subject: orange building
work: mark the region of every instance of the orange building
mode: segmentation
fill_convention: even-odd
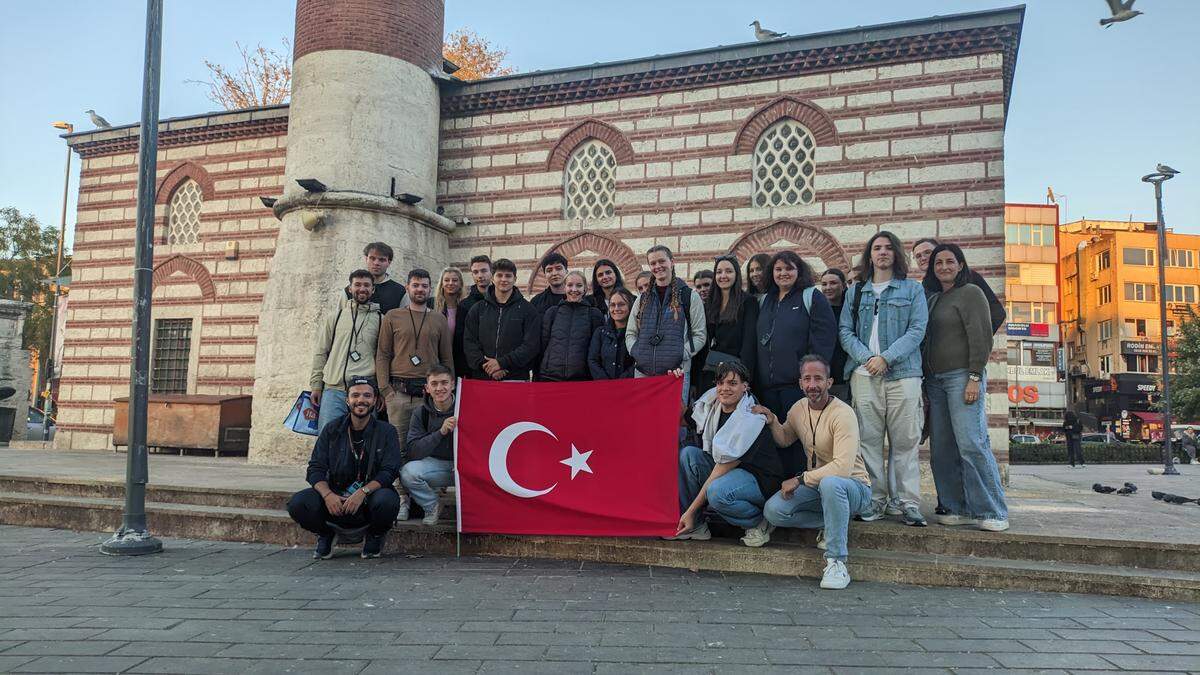
[[[1060,271],[1066,356],[1077,409],[1096,416],[1102,428],[1109,425],[1117,434],[1136,439],[1152,439],[1161,433],[1161,415],[1150,408],[1160,392],[1159,346],[1162,336],[1159,308],[1159,293],[1165,293],[1168,306],[1166,333],[1169,339],[1181,318],[1198,307],[1200,293],[1200,236],[1167,232],[1166,289],[1159,289],[1157,270],[1157,223],[1122,221],[1079,220],[1060,227]]]
[[[1005,258],[1006,268],[1005,291],[1007,318],[1009,424],[1010,433],[1035,434],[1043,437],[1061,428],[1066,404],[1066,389],[1059,366],[1060,355],[1057,228],[1059,216],[1058,205],[1005,204]]]

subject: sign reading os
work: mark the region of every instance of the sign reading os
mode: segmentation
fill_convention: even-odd
[[[1040,398],[1037,386],[1029,385],[1024,387],[1015,384],[1008,387],[1008,397],[1011,403],[1018,404],[1022,403],[1031,404],[1037,403]]]

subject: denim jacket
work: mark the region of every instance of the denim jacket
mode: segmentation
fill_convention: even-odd
[[[854,371],[874,355],[868,347],[876,303],[879,302],[879,341],[881,355],[890,365],[884,379],[895,380],[922,376],[921,344],[925,334],[928,320],[928,308],[923,288],[917,281],[892,279],[877,299],[870,282],[859,283],[847,290],[839,322],[840,343],[847,354],[845,376],[848,380]],[[859,318],[856,334],[853,324],[853,310],[855,294],[862,292],[863,296],[859,304]]]

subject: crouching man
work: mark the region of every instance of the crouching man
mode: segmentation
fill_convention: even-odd
[[[401,453],[396,429],[390,424],[375,419],[372,414],[377,402],[374,383],[364,376],[351,379],[347,391],[349,413],[327,424],[320,433],[308,464],[307,481],[312,487],[297,492],[288,503],[288,511],[293,520],[303,528],[318,535],[314,558],[325,559],[331,557],[335,539],[334,525],[346,529],[368,527],[361,554],[363,558],[376,558],[380,556],[385,538],[399,510],[399,496],[392,486],[400,471]]]
[[[780,488],[783,471],[779,455],[763,416],[752,412],[754,400],[749,391],[749,372],[740,362],[724,362],[717,367],[716,387],[703,394],[693,407],[693,416],[703,447],[687,446],[680,453],[679,486],[681,516],[674,539],[710,540],[711,533],[703,514],[706,503],[728,523],[747,529],[742,541],[750,546],[761,546],[768,534],[768,523],[763,517],[763,506],[767,497]]]
[[[849,584],[850,578],[845,563],[847,556],[847,533],[850,519],[871,506],[870,480],[859,451],[858,421],[852,407],[829,394],[832,381],[829,364],[822,356],[810,355],[802,359],[800,384],[806,397],[793,405],[783,424],[764,406],[754,406],[753,411],[767,417],[767,424],[776,443],[784,447],[799,439],[807,451],[808,465],[804,472],[783,482],[781,489],[766,502],[764,514],[771,527],[824,528],[818,535],[818,547],[825,549],[826,564],[821,584],[825,589],[843,589]]]
[[[454,485],[453,448],[453,436],[456,426],[454,388],[454,377],[450,368],[441,364],[431,365],[426,378],[424,403],[413,411],[407,433],[406,446],[406,461],[400,472],[401,482],[413,499],[424,511],[423,525],[431,526],[439,521],[441,510],[437,489]]]

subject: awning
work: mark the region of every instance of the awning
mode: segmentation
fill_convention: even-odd
[[[1163,422],[1163,417],[1161,413],[1155,412],[1147,412],[1131,411],[1133,415],[1144,421],[1142,422],[1157,424],[1161,425]]]

